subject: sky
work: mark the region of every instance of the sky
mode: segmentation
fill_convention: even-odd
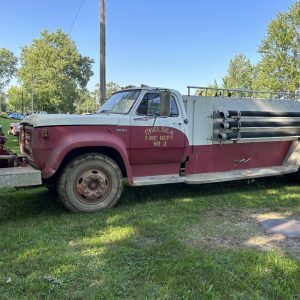
[[[277,13],[285,11],[297,0],[187,0],[183,1],[175,0],[106,0],[106,29],[107,81],[113,81],[122,86],[143,84],[177,89],[182,93],[187,94],[186,85],[206,86],[216,80],[220,83],[226,72],[230,59],[240,53],[245,54],[252,63],[257,63],[260,57],[257,51],[261,41],[266,35],[267,26],[272,19],[276,18]],[[94,75],[87,86],[92,91],[99,79],[99,0],[0,0],[0,47],[9,49],[19,56],[22,47],[30,45],[34,39],[39,38],[41,30],[55,31],[60,28],[70,35],[82,55],[91,57],[96,61],[93,67]]]

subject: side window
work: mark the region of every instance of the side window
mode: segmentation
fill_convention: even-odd
[[[171,117],[175,117],[179,116],[178,108],[174,97],[172,95],[171,98],[171,110],[170,115]]]
[[[137,115],[147,115],[151,116],[155,115],[159,115],[160,111],[160,94],[158,93],[147,93],[142,100],[137,110]],[[171,108],[170,117],[176,117],[179,115],[178,110],[178,108],[174,97],[172,95],[171,98]]]

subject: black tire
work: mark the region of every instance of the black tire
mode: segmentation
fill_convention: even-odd
[[[56,185],[54,184],[46,184],[48,185],[44,185],[48,190],[48,191],[52,193],[56,193],[57,192],[56,187]]]
[[[75,212],[91,212],[103,210],[103,209],[113,207],[119,199],[123,191],[122,174],[117,164],[110,158],[103,154],[91,153],[90,153],[79,156],[68,163],[61,173],[57,183],[57,190],[61,203],[69,210]]]
[[[50,178],[52,179],[43,179],[43,183],[42,181],[43,186],[47,188],[49,192],[56,193],[57,193],[57,183],[55,178]]]

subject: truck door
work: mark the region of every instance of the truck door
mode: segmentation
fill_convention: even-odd
[[[134,114],[132,115],[131,122],[131,143],[130,158],[131,164],[165,164],[176,163],[180,164],[183,158],[188,141],[185,134],[186,126],[183,121],[183,117],[178,105],[177,101],[174,95],[171,96],[171,112],[169,117],[157,117],[160,109],[160,94],[158,93],[148,92],[150,93],[145,94]]]

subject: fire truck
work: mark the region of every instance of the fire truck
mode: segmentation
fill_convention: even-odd
[[[29,116],[22,120],[19,139],[21,155],[17,156],[5,150],[3,136],[0,157],[0,187],[13,186],[33,186],[43,184],[52,190],[56,190],[59,199],[68,210],[76,212],[80,211],[89,212],[100,210],[114,206],[121,196],[123,188],[123,179],[127,178],[129,186],[136,186],[177,183],[198,184],[265,177],[286,174],[294,180],[299,180],[300,152],[300,102],[295,94],[262,92],[242,90],[213,89],[198,87],[188,87],[188,95],[184,96],[175,90],[143,86],[127,88],[117,92],[93,115],[46,114]],[[197,96],[191,94],[191,90],[197,88]]]

